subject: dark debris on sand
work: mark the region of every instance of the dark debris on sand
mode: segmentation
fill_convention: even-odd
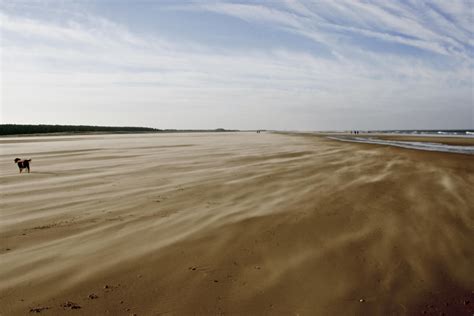
[[[61,307],[70,309],[79,309],[82,307],[78,304],[70,301],[68,301],[66,302],[62,304],[61,303]]]
[[[35,308],[30,308],[29,312],[32,313],[40,313],[44,310],[47,310],[51,307],[33,307]]]

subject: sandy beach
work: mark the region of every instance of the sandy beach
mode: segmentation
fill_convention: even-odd
[[[0,182],[0,315],[7,315],[213,315],[458,315],[473,315],[474,308],[474,158],[468,155],[414,150],[378,145],[341,142],[320,136],[262,133],[197,133],[187,134],[106,135],[16,138],[1,139]],[[32,158],[32,174],[20,174],[13,161],[15,157]]]

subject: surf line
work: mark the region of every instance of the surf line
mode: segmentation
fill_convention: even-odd
[[[467,154],[474,155],[474,146],[466,146],[448,145],[439,143],[423,142],[392,141],[372,138],[355,137],[331,136],[326,137],[335,140],[349,142],[366,143],[373,144],[386,145],[404,148],[413,149],[423,150],[428,151],[435,151],[452,153]]]

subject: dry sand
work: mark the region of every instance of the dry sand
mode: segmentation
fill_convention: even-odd
[[[420,151],[384,146],[341,142],[316,136],[243,133],[219,134],[127,135],[35,138],[1,141],[0,183],[1,187],[0,315],[23,315],[38,312],[47,315],[205,315],[228,314],[251,315],[441,315],[469,315],[473,314],[474,266],[474,158],[466,155]],[[31,174],[19,174],[12,160],[16,157],[33,158]]]

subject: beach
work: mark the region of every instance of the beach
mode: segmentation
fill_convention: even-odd
[[[472,315],[474,311],[474,160],[472,155],[414,150],[381,145],[344,142],[308,134],[248,133],[192,133],[184,134],[97,135],[0,138],[0,208],[0,315],[23,315],[33,313],[52,315],[388,315]],[[15,157],[32,158],[32,173],[20,175],[13,161]]]
[[[417,134],[413,135],[393,134],[371,133],[363,133],[356,136],[362,138],[367,138],[394,141],[408,142],[437,143],[446,145],[461,146],[474,146],[474,137],[466,136],[465,135],[461,136],[449,135],[450,136],[442,135]],[[345,133],[344,135],[351,137],[351,134]]]

